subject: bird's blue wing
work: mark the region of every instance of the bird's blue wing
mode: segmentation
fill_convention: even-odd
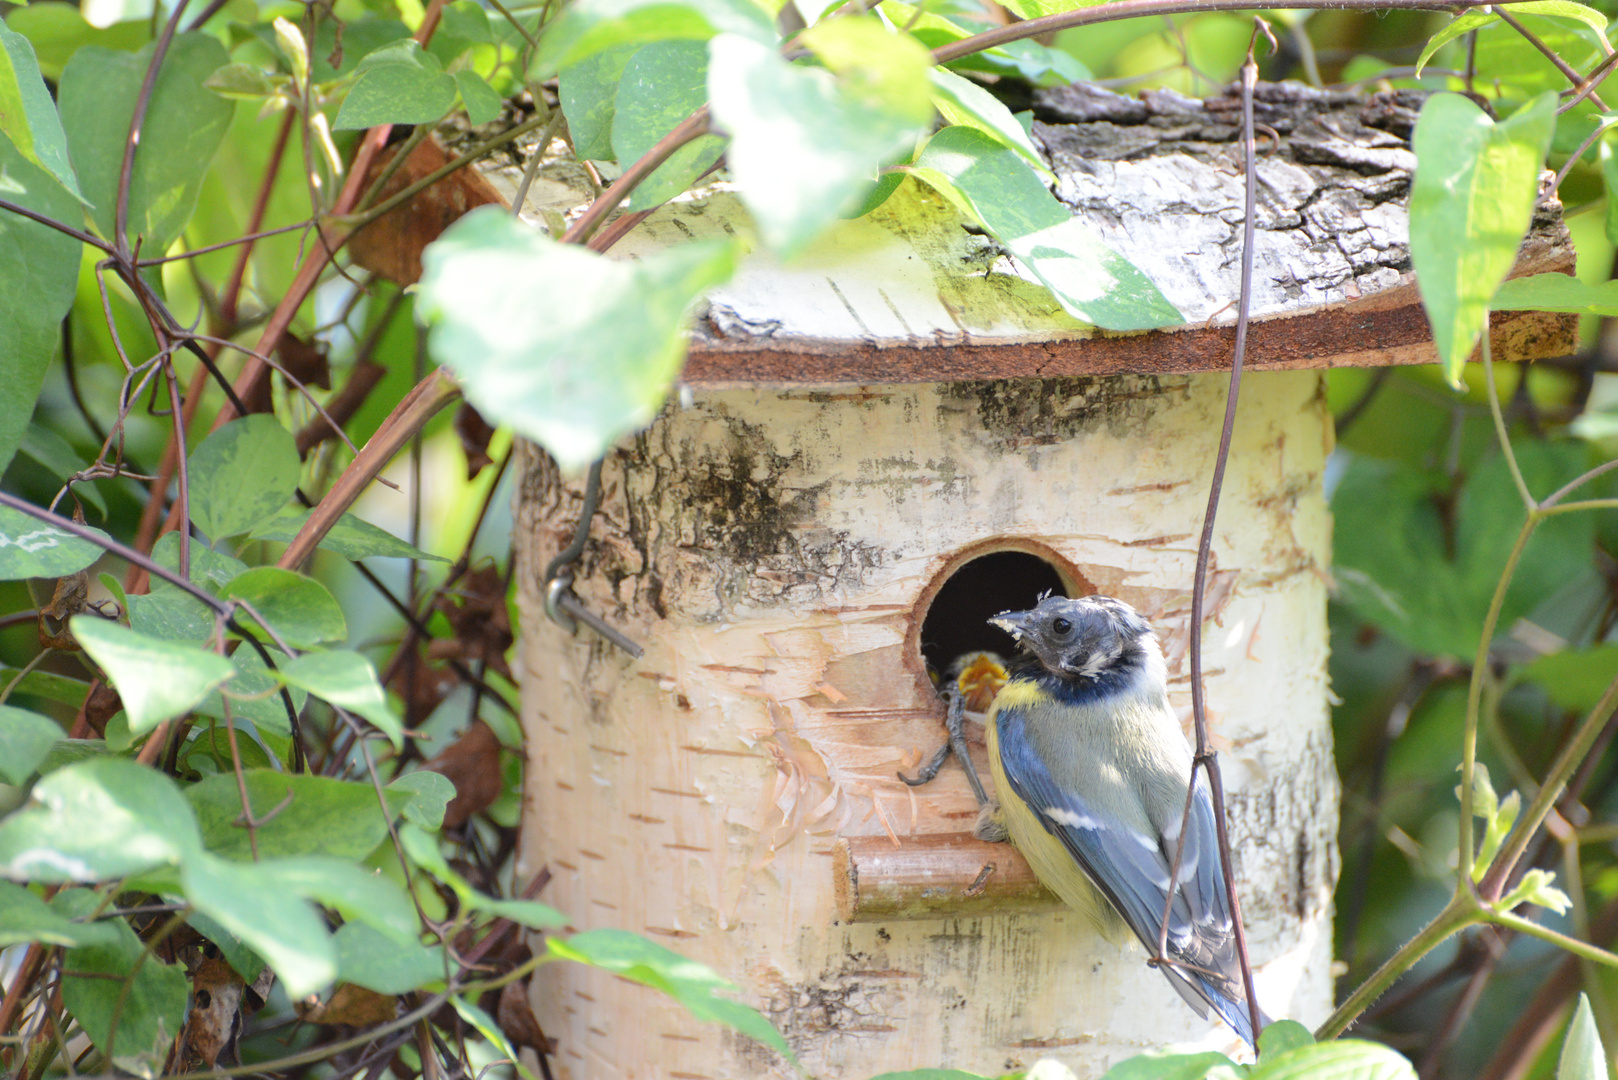
[[[1059,785],[1027,735],[1021,710],[1002,708],[996,719],[1000,762],[1013,791],[1060,842],[1147,948],[1155,953],[1161,933],[1178,821],[1167,837],[1146,833],[1099,812],[1082,793]],[[1220,866],[1212,804],[1203,779],[1199,776],[1167,934],[1168,954],[1189,968],[1161,967],[1170,982],[1202,1016],[1208,1003],[1244,1038],[1252,1042],[1251,1020],[1246,1015],[1231,930],[1232,924]]]

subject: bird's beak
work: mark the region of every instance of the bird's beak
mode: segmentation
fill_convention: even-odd
[[[1010,633],[1015,639],[1020,641],[1028,628],[1033,611],[1022,611],[1020,612],[1004,612],[987,620],[992,624]]]

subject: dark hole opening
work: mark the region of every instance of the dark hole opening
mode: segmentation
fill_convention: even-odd
[[[932,670],[942,673],[956,657],[972,651],[989,650],[1008,658],[1016,651],[1012,636],[986,621],[1001,612],[1028,609],[1046,592],[1067,596],[1068,591],[1055,567],[1035,555],[1017,551],[999,551],[970,560],[946,580],[935,595],[924,618],[920,635],[920,650]]]

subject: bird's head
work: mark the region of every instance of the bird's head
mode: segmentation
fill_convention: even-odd
[[[1059,678],[1097,680],[1104,676],[1140,670],[1159,652],[1150,624],[1127,603],[1108,597],[1094,595],[1080,598],[1046,596],[1033,609],[999,614],[988,621],[1012,634],[1022,648],[1033,655],[1044,669]]]

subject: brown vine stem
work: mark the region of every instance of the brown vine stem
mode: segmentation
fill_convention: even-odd
[[[708,133],[710,129],[710,106],[704,105],[689,116],[659,141],[592,202],[561,238],[563,243],[584,244],[607,217],[646,177],[684,145]]]
[[[406,395],[312,511],[277,563],[281,568],[296,570],[308,559],[320,541],[350,507],[369,483],[379,475],[396,453],[418,433],[432,417],[460,396],[459,387],[447,373],[440,369],[432,372]]]
[[[1227,11],[1252,11],[1254,4],[1241,0],[1112,0],[1110,2],[1015,23],[961,39],[933,49],[934,63],[946,63],[992,47],[1076,27],[1137,17]],[[1262,4],[1265,10],[1315,10],[1370,11],[1415,10],[1460,13],[1487,5],[1497,9],[1525,0],[1504,0],[1491,4],[1479,0],[1278,0]]]

